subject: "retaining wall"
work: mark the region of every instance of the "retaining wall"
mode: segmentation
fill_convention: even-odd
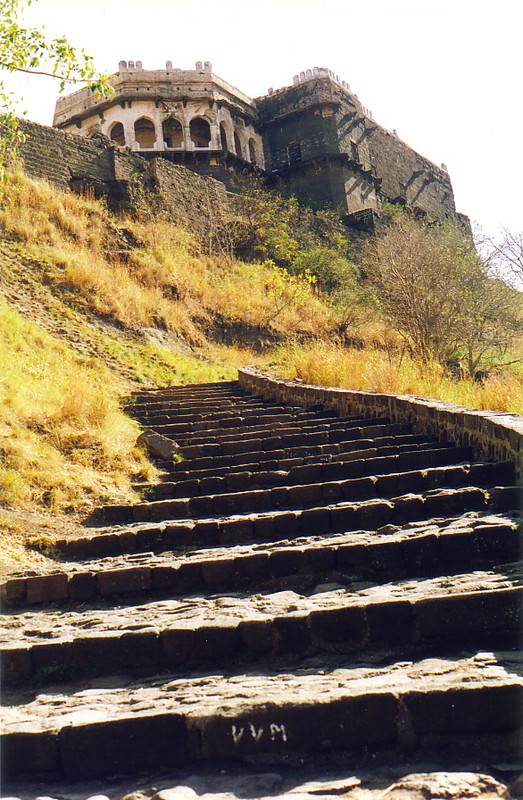
[[[118,146],[101,134],[88,139],[78,135],[61,131],[26,120],[20,120],[20,126],[25,138],[18,146],[17,151],[26,173],[33,178],[46,180],[60,190],[95,188],[97,195],[105,195],[113,206],[131,206],[136,202],[132,191],[141,189],[164,209],[174,221],[184,225],[201,238],[216,228],[216,221],[229,205],[224,185],[211,177],[198,175],[182,166],[175,165],[160,157],[149,160]]]
[[[277,378],[252,367],[246,367],[239,370],[239,381],[241,386],[252,393],[306,406],[321,404],[326,408],[336,411],[340,415],[360,414],[366,417],[387,416],[395,422],[411,422],[416,432],[425,432],[464,446],[471,445],[479,457],[491,460],[509,460],[514,462],[519,481],[523,483],[523,416],[471,410],[458,405],[406,395],[390,395],[310,385],[297,381]]]

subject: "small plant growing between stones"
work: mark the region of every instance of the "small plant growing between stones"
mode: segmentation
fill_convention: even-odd
[[[51,537],[43,535],[30,540],[27,546],[51,558],[56,556],[56,552],[53,539]]]
[[[55,680],[57,681],[61,681],[74,678],[76,671],[76,665],[72,663],[66,663],[52,662],[54,663],[42,667],[37,670],[34,676],[34,683],[38,686],[49,683]]]

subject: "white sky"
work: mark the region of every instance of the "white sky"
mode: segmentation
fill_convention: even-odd
[[[458,209],[492,233],[501,225],[523,231],[523,0],[240,0],[54,0],[35,0],[26,17],[28,25],[44,27],[48,36],[63,36],[95,57],[99,70],[116,71],[119,60],[141,60],[145,69],[164,68],[166,59],[182,69],[192,69],[196,60],[212,60],[214,72],[252,97],[265,94],[268,88],[292,84],[293,74],[314,66],[327,66],[347,82],[380,124],[397,131],[406,143],[438,164],[445,161],[451,174]],[[30,119],[50,125],[58,89],[51,79],[19,77],[5,81],[24,97],[23,108]]]

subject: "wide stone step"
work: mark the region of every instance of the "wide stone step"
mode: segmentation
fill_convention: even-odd
[[[339,481],[351,478],[394,473],[415,468],[428,468],[434,464],[443,465],[455,463],[454,450],[437,445],[431,448],[411,448],[398,452],[397,447],[393,451],[345,461],[294,466],[290,469],[268,470],[251,473],[247,471],[231,472],[222,476],[208,476],[170,483],[165,481],[160,484],[151,484],[141,490],[148,502],[169,498],[189,498],[211,494],[222,494],[237,491],[253,491],[305,484],[306,481]],[[460,465],[454,473],[450,473],[451,482],[448,486],[456,486],[460,476],[464,479],[461,485],[473,484],[483,487],[489,487],[496,483],[512,483],[514,476],[513,462],[494,463],[486,462]]]
[[[347,431],[353,428],[360,428],[365,421],[362,417],[334,423],[325,420],[307,419],[303,420],[297,419],[269,424],[263,423],[255,425],[243,425],[238,428],[228,428],[227,426],[202,430],[195,430],[189,435],[185,434],[176,436],[176,442],[182,448],[192,445],[217,442],[236,441],[244,441],[249,438],[257,438],[264,435],[270,436],[275,434],[279,436],[297,433],[313,433],[327,431]],[[382,418],[381,422],[385,423],[390,421]]]
[[[334,430],[361,426],[366,419],[362,417],[355,417],[338,419],[334,422],[322,416],[315,416],[303,418],[297,416],[288,420],[267,422],[263,421],[259,424],[246,424],[245,418],[239,417],[238,421],[233,418],[215,421],[208,424],[205,428],[201,428],[202,423],[192,425],[173,433],[179,446],[190,443],[194,444],[207,440],[211,437],[238,437],[251,436],[264,430],[271,431],[277,430],[285,432],[296,429],[311,433],[315,430]],[[148,425],[151,430],[156,430],[155,425]]]
[[[4,607],[19,608],[36,605],[88,603],[99,601],[130,602],[137,597],[172,597],[205,592],[249,590],[257,593],[294,586],[307,594],[317,592],[319,584],[333,583],[350,591],[360,582],[432,576],[488,567],[517,560],[520,554],[520,533],[515,523],[507,517],[472,514],[450,520],[407,525],[400,528],[390,525],[377,532],[357,532],[306,537],[254,546],[241,545],[197,551],[183,555],[145,553],[111,557],[81,564],[68,564],[62,568],[12,577],[1,586]]]
[[[249,464],[249,454],[226,457],[182,460],[181,461],[163,464],[164,476],[171,475],[167,480],[174,480],[181,475],[198,477],[197,472],[206,472],[200,477],[209,477],[213,475],[228,474],[232,471],[255,471],[287,469],[306,463],[316,463],[355,458],[359,458],[361,451],[370,452],[374,450],[388,447],[401,449],[404,445],[412,445],[411,450],[422,444],[433,445],[438,442],[437,438],[414,434],[399,435],[378,437],[371,439],[356,439],[334,445],[322,446],[315,448],[295,448],[267,452],[261,451],[253,455],[254,460]],[[454,443],[440,443],[440,447],[455,447]]]
[[[269,411],[274,408],[291,408],[275,401],[268,401],[258,398],[245,397],[240,399],[216,399],[177,401],[164,401],[152,404],[135,404],[129,408],[133,415],[145,420],[158,421],[158,417],[165,417],[172,422],[177,422],[177,417],[197,413],[204,415],[211,414],[215,411],[234,411],[240,415],[243,410],[248,411],[256,409]],[[293,408],[299,408],[299,412],[307,409],[294,406]]]
[[[267,461],[273,459],[306,458],[320,456],[328,458],[340,455],[345,452],[351,452],[360,447],[362,443],[368,448],[369,442],[389,440],[393,440],[399,436],[412,434],[412,428],[410,424],[395,424],[393,430],[391,426],[380,426],[367,428],[355,428],[348,431],[344,440],[333,444],[312,444],[275,447],[268,449],[256,449],[242,453],[227,455],[219,455],[213,454],[187,458],[182,462],[169,464],[168,468],[175,471],[190,461],[191,468],[206,468],[226,466],[235,466],[252,461]]]
[[[144,674],[166,669],[193,668],[208,664],[229,664],[235,661],[329,652],[359,653],[397,647],[399,657],[411,654],[411,648],[428,648],[444,641],[446,646],[458,641],[460,648],[482,646],[510,648],[517,646],[521,627],[522,564],[503,565],[496,569],[435,578],[379,584],[352,593],[345,588],[305,597],[293,591],[251,596],[199,596],[115,607],[108,605],[93,609],[21,612],[6,615],[0,625],[3,686],[56,682],[56,672],[78,678],[125,672]]]
[[[227,485],[231,488],[262,488],[261,484],[254,486],[253,482],[265,480],[264,473],[279,475],[283,472],[289,475],[295,467],[312,464],[322,464],[341,461],[358,461],[365,458],[375,458],[403,453],[410,453],[419,450],[438,450],[456,446],[446,443],[442,444],[435,439],[431,439],[419,437],[420,441],[413,441],[414,437],[409,437],[410,441],[394,445],[376,445],[374,440],[369,440],[368,446],[340,456],[323,456],[293,459],[247,464],[242,464],[237,467],[216,467],[212,469],[190,469],[191,461],[183,462],[188,469],[161,473],[159,479],[159,483],[140,483],[134,484],[135,491],[146,491],[150,500],[156,492],[159,496],[174,489],[176,485],[184,481],[225,477]],[[289,476],[289,482],[293,481]]]
[[[308,412],[302,409],[296,409],[285,407],[276,407],[268,409],[254,407],[250,409],[240,409],[216,411],[205,413],[190,413],[186,415],[177,414],[175,418],[168,420],[166,424],[159,424],[155,420],[148,426],[154,431],[170,437],[177,437],[212,429],[213,425],[216,430],[228,427],[243,427],[244,431],[253,426],[262,426],[269,427],[275,423],[297,424],[301,422],[314,421],[320,418],[316,412]]]
[[[89,535],[56,539],[54,545],[56,552],[66,560],[90,559],[127,553],[173,550],[254,542],[278,541],[288,538],[363,530],[375,531],[389,524],[397,525],[436,518],[444,519],[470,512],[484,513],[488,510],[494,513],[508,510],[503,487],[497,487],[491,492],[475,487],[464,487],[456,489],[434,489],[421,494],[409,494],[396,497],[324,504],[315,507],[231,515],[222,517],[182,520],[113,528]],[[357,479],[366,483],[370,491],[376,479]]]
[[[498,471],[485,464],[456,466],[456,462],[471,456],[468,448],[426,450],[374,459],[309,466],[296,467],[292,484],[263,489],[227,492],[222,478],[204,479],[199,483],[203,490],[213,493],[203,494],[195,492],[193,496],[139,503],[132,505],[113,504],[99,508],[91,516],[91,522],[122,523],[171,520],[189,518],[193,519],[283,508],[289,509],[304,508],[345,500],[362,500],[395,496],[409,492],[422,492],[433,488],[450,487],[477,486],[476,474],[480,482],[491,486]],[[323,477],[322,481],[306,483],[307,479],[314,481],[318,476]],[[343,478],[343,473],[352,476]]]
[[[143,398],[147,399],[166,396],[183,397],[193,394],[208,396],[214,393],[221,393],[225,394],[229,392],[242,395],[248,394],[240,385],[238,381],[220,381],[218,382],[211,382],[192,384],[176,385],[150,389],[142,389],[132,390],[128,395],[134,398]]]
[[[279,436],[275,435],[251,439],[243,441],[188,446],[183,449],[184,458],[216,457],[246,453],[302,447],[316,447],[337,444],[355,439],[375,437],[410,432],[410,427],[399,423],[389,424],[384,424],[379,422],[380,421],[339,431],[329,431],[314,433],[299,433]]]
[[[193,761],[251,758],[267,763],[268,757],[285,757],[339,751],[341,756],[359,759],[368,747],[377,758],[383,753],[429,759],[467,752],[475,759],[479,749],[489,753],[490,758],[505,761],[520,757],[522,706],[521,667],[511,653],[496,655],[482,652],[465,658],[430,659],[413,663],[394,663],[387,666],[348,666],[338,657],[325,662],[320,672],[312,672],[307,662],[264,674],[216,675],[188,678],[167,675],[155,680],[105,689],[72,690],[65,694],[43,694],[24,706],[14,705],[6,710],[2,746],[9,777],[15,779],[28,773],[72,780],[172,768]]]
[[[216,390],[214,391],[189,392],[181,394],[160,392],[151,394],[135,395],[131,394],[125,408],[129,412],[143,410],[147,413],[160,409],[164,405],[170,408],[187,405],[208,404],[214,401],[219,402],[244,403],[274,403],[276,401],[247,393],[241,390]]]

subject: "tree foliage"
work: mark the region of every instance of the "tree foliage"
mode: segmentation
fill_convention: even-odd
[[[468,372],[472,376],[479,366],[488,365],[497,357],[502,356],[514,338],[522,334],[521,313],[521,295],[501,279],[491,276],[479,257],[471,240],[456,228],[420,223],[404,213],[391,220],[381,235],[368,242],[365,253],[369,278],[375,287],[377,300],[386,316],[405,339],[415,356],[425,363],[434,360],[443,364],[450,358],[465,359]]]
[[[515,232],[503,227],[501,238],[496,241],[490,241],[487,251],[489,260],[495,268],[499,274],[511,275],[519,289],[523,287],[523,231]]]
[[[315,276],[317,289],[328,294],[340,288],[354,284],[357,271],[351,259],[351,244],[350,235],[336,213],[327,209],[315,210],[302,204],[294,197],[285,197],[267,190],[259,184],[252,183],[245,195],[238,199],[235,255],[250,261],[263,261],[269,259],[290,274],[303,275],[308,272]]]
[[[85,83],[94,91],[105,93],[110,91],[108,77],[97,71],[92,57],[86,54],[84,50],[73,47],[64,37],[52,39],[46,37],[44,31],[24,26],[23,15],[33,0],[0,0],[0,73],[23,73],[48,76],[57,80],[60,86],[60,91],[68,84]],[[14,112],[16,99],[13,94],[6,89],[5,82],[0,79],[0,158],[3,165],[8,152],[19,138],[17,121]]]

